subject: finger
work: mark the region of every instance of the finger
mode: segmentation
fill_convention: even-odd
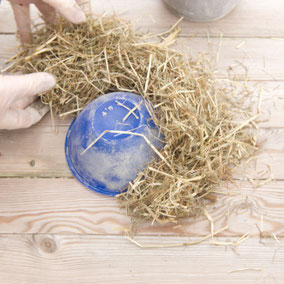
[[[4,94],[9,93],[8,99],[6,103],[6,108],[12,106],[16,101],[25,97],[31,97],[43,92],[47,91],[55,86],[56,82],[54,76],[48,73],[42,72],[35,73],[24,75],[12,75],[0,76],[0,94]]]
[[[34,3],[35,5],[41,13],[42,15],[42,17],[46,24],[54,24],[56,21],[56,14],[55,9],[48,4],[44,2],[40,1]]]
[[[49,111],[49,107],[45,105],[44,109],[42,108],[40,112],[36,109],[32,107],[28,107],[25,109],[10,109],[0,116],[0,129],[12,130],[14,129],[23,128],[27,128],[36,123]]]
[[[76,0],[77,3],[81,9],[85,14],[89,14],[91,9],[90,2],[89,0]]]
[[[14,15],[18,30],[19,37],[22,43],[26,43],[32,40],[32,36],[30,24],[30,17],[29,4],[18,4],[11,2],[12,10],[13,8]]]
[[[38,98],[35,96],[31,96],[33,97],[24,97],[16,101],[15,104],[12,105],[11,108],[18,109],[24,109],[36,100]]]
[[[70,21],[74,23],[81,23],[86,21],[86,17],[85,15],[78,5],[75,0],[44,0],[42,1],[48,4],[54,8],[59,11],[60,14]]]

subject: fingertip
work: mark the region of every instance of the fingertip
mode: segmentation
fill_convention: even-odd
[[[32,78],[37,93],[39,93],[47,91],[51,89],[56,85],[56,81],[55,77],[51,74],[46,72],[37,72],[39,73],[28,74],[33,77]]]
[[[60,14],[68,20],[73,23],[78,24],[86,21],[86,16],[75,0],[68,0],[70,1],[62,0],[43,0],[43,1],[59,11]]]
[[[46,72],[40,72],[36,73],[33,73],[25,75],[19,75],[20,88],[22,91],[22,96],[33,96],[47,91],[51,89],[55,86],[56,82],[56,81],[55,77],[51,74]]]
[[[86,15],[82,12],[84,11],[79,10],[81,11],[78,11],[76,14],[75,12],[71,20],[74,24],[79,24],[85,22],[86,22]]]
[[[43,72],[43,76],[45,76],[46,80],[46,86],[47,90],[49,90],[53,88],[53,86],[54,88],[56,84],[56,80],[55,76],[49,73],[45,72]]]
[[[75,24],[79,24],[82,23],[86,21],[86,17],[82,10],[78,7],[73,7],[69,9],[61,12],[63,16],[71,22]]]

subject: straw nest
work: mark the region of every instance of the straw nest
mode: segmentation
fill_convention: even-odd
[[[215,201],[214,192],[221,183],[230,179],[232,170],[240,164],[241,160],[250,156],[256,151],[256,142],[252,132],[255,117],[242,107],[242,98],[250,94],[244,85],[241,89],[231,81],[214,78],[214,71],[209,61],[203,56],[188,58],[182,53],[172,48],[179,30],[177,25],[167,32],[155,36],[136,33],[128,23],[115,17],[108,18],[104,17],[98,19],[89,19],[87,23],[74,25],[62,20],[55,27],[41,27],[36,31],[33,43],[25,46],[18,54],[11,59],[10,71],[21,71],[25,73],[44,71],[52,73],[57,77],[58,83],[53,90],[41,96],[43,102],[50,104],[55,112],[61,116],[72,113],[76,114],[95,98],[107,92],[120,90],[139,93],[154,106],[153,119],[164,135],[166,144],[159,153],[159,158],[151,162],[145,171],[141,172],[135,180],[129,184],[127,192],[122,193],[118,197],[122,205],[134,222],[147,221],[164,223],[175,222],[180,218],[187,217],[200,212],[206,212],[203,207],[207,200]]]

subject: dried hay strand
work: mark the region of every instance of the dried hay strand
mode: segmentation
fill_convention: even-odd
[[[129,185],[128,190],[118,196],[122,206],[126,209],[134,224],[144,221],[164,223],[175,222],[179,219],[207,211],[202,210],[208,200],[215,201],[214,192],[219,185],[231,178],[233,169],[239,165],[242,159],[250,157],[257,149],[256,142],[253,132],[257,115],[250,113],[243,102],[251,93],[245,85],[215,78],[214,69],[209,61],[204,55],[188,58],[182,53],[171,47],[175,42],[179,29],[177,25],[168,32],[156,36],[139,34],[133,30],[129,23],[114,17],[102,17],[98,19],[89,19],[87,23],[74,25],[62,20],[56,26],[39,28],[36,32],[33,43],[27,45],[10,61],[11,65],[7,69],[13,72],[18,71],[25,73],[44,71],[52,73],[57,77],[58,83],[54,89],[41,95],[42,101],[51,105],[56,113],[62,116],[78,112],[99,95],[112,91],[128,91],[140,94],[153,105],[152,118],[164,135],[165,147],[159,151],[161,159],[153,160],[145,170]]]

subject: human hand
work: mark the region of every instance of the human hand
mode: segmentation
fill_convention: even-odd
[[[80,23],[85,21],[86,17],[81,8],[79,7],[87,4],[89,0],[25,0],[10,0],[13,9],[16,22],[18,29],[19,36],[22,43],[25,43],[31,40],[32,36],[31,32],[29,6],[32,2],[36,6],[41,13],[44,20],[48,25],[55,22],[56,15],[56,11],[57,11],[68,20],[73,23]]]
[[[49,111],[49,105],[39,110],[31,107],[30,104],[37,99],[37,94],[44,92],[54,87],[56,82],[55,78],[51,74],[42,72],[40,73],[36,73],[24,75],[0,75],[0,129],[6,129],[10,130],[20,128],[27,128],[36,123]]]

